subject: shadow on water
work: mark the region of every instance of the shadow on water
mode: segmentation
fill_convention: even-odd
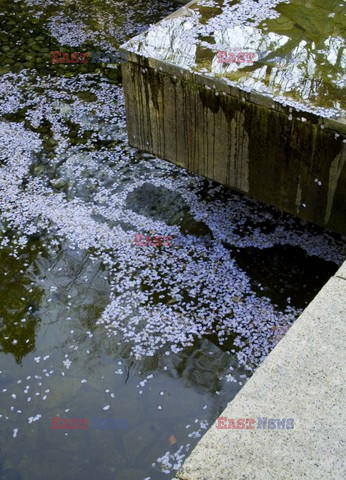
[[[165,187],[157,187],[148,183],[146,183],[127,195],[127,206],[137,213],[145,216],[154,220],[159,220],[164,221],[168,226],[177,225],[183,234],[186,234],[212,238],[213,236],[211,231],[205,223],[196,221],[190,211],[190,209],[179,192],[175,192]]]
[[[284,309],[288,303],[297,308],[304,308],[309,304],[332,275],[337,271],[338,267],[335,263],[316,257],[310,256],[300,247],[289,245],[276,245],[270,248],[260,249],[255,247],[237,248],[225,245],[231,252],[239,267],[248,274],[253,289],[257,294],[268,297],[280,308]]]

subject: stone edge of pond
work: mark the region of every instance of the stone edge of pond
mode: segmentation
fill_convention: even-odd
[[[181,480],[267,480],[271,478],[286,480],[303,478],[314,480],[330,478],[337,480],[344,478],[342,441],[344,437],[343,426],[343,401],[345,394],[344,340],[345,335],[346,288],[346,261],[322,289],[248,382],[220,415],[229,419],[256,418],[255,430],[217,429],[217,420],[197,445],[176,476]],[[294,418],[294,429],[257,430],[257,417],[265,417],[273,419]]]
[[[261,202],[342,235],[346,235],[346,227],[344,214],[346,170],[346,118],[326,118],[311,112],[300,110],[258,93],[244,91],[238,87],[227,84],[221,79],[213,78],[181,68],[166,62],[134,53],[123,46],[120,50],[128,54],[128,62],[122,65],[122,73],[127,121],[129,144],[231,188],[244,193]]]
[[[288,96],[283,102],[262,93],[254,91],[248,92],[236,85],[232,85],[223,78],[219,78],[207,73],[192,72],[184,68],[165,61],[145,56],[131,50],[128,45],[138,37],[134,37],[120,46],[119,51],[127,54],[128,61],[133,63],[138,64],[144,68],[151,68],[155,71],[172,76],[176,76],[180,79],[198,86],[203,86],[216,92],[229,95],[237,99],[276,111],[299,119],[303,112],[308,121],[315,125],[321,125],[340,134],[346,134],[346,112],[342,110],[340,115],[332,116],[327,116],[319,115],[312,111],[308,107],[301,104],[298,110],[295,106],[289,105],[290,99]],[[200,0],[181,0],[179,4],[185,4],[169,15],[164,20],[187,15],[190,7]]]

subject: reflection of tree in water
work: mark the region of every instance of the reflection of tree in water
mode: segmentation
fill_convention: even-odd
[[[32,260],[38,254],[38,246],[30,245],[16,258],[10,254],[11,248],[0,249],[0,351],[6,353],[11,353],[15,358],[17,363],[21,363],[24,356],[34,349],[35,345],[35,329],[36,325],[40,320],[36,313],[38,309],[43,293],[43,290],[37,287],[32,281],[30,272],[29,272]]]

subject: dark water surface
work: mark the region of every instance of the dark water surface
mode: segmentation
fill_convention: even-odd
[[[107,1],[13,0],[0,2],[0,437],[0,479],[45,480],[70,479],[135,480],[173,478],[183,459],[284,334],[303,309],[344,259],[344,243],[338,238],[146,154],[128,146],[120,70],[97,64],[50,65],[50,51],[116,51],[119,44],[171,12],[174,4],[160,1]],[[172,236],[172,246],[134,247],[134,234]],[[89,429],[52,429],[51,417],[90,419]]]

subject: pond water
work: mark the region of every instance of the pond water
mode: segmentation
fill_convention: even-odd
[[[0,426],[0,479],[44,480],[94,478],[124,480],[172,479],[186,455],[244,384],[345,257],[345,244],[337,237],[130,147],[127,142],[125,113],[119,69],[98,64],[52,65],[50,51],[115,51],[120,43],[172,12],[174,4],[161,1],[120,1],[4,0],[0,2]],[[171,236],[171,246],[135,246],[135,234]],[[89,420],[89,429],[52,429],[52,418]]]

